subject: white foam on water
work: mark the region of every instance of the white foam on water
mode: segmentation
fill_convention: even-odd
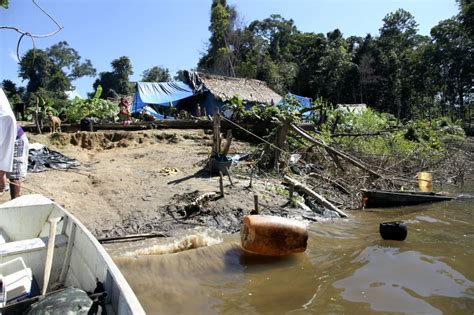
[[[134,256],[157,255],[161,255],[175,253],[197,248],[209,246],[222,243],[224,241],[217,232],[206,229],[197,229],[186,233],[185,235],[173,238],[171,242],[162,243],[138,249],[134,251],[126,253],[125,256]]]

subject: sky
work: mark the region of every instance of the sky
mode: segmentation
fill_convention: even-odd
[[[66,41],[83,59],[90,59],[97,72],[111,71],[111,61],[122,56],[128,56],[132,63],[134,74],[130,77],[131,81],[139,81],[145,70],[158,65],[168,68],[172,76],[180,69],[191,69],[195,67],[201,55],[205,52],[210,34],[208,30],[209,25],[211,0],[36,0],[63,28],[60,32],[51,37],[34,40],[36,48],[45,49],[61,41]],[[440,21],[456,15],[458,11],[455,0],[228,0],[229,4],[235,6],[244,24],[267,18],[272,14],[279,14],[287,19],[293,19],[298,30],[305,32],[326,33],[339,27],[345,38],[352,35],[363,36],[369,33],[377,37],[384,16],[402,7],[412,14],[419,25],[419,34],[429,35],[430,29]],[[9,0],[9,9],[0,8],[0,26],[14,26],[24,31],[34,34],[46,34],[56,30],[56,25],[29,0]],[[0,81],[7,79],[14,81],[19,86],[26,86],[26,82],[18,78],[18,61],[16,55],[17,44],[20,36],[16,31],[0,29]],[[73,81],[77,95],[84,97],[93,90],[92,85],[96,78],[86,77]],[[33,47],[31,40],[25,37],[20,44],[20,56]]]

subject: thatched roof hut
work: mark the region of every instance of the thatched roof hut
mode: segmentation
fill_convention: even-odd
[[[237,94],[245,101],[253,103],[265,103],[263,104],[277,103],[282,97],[267,86],[265,82],[254,79],[236,78],[199,73],[199,77],[205,85],[214,96],[222,101],[228,100]]]

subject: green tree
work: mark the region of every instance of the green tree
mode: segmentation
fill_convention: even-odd
[[[464,118],[466,111],[466,101],[472,101],[472,93],[474,78],[474,60],[473,53],[474,41],[463,27],[459,19],[457,17],[439,22],[431,31],[434,46],[433,53],[433,61],[440,74],[439,78],[442,89],[443,95],[450,105],[452,114],[454,114],[454,110],[458,105],[460,117]]]
[[[144,71],[142,75],[142,82],[164,82],[171,81],[171,77],[168,69],[160,66],[155,66],[151,68]]]
[[[471,39],[474,38],[474,1],[472,0],[456,0],[456,1],[459,5],[460,9],[459,18],[461,22],[462,27],[463,27],[467,34]]]
[[[6,79],[1,82],[1,86],[7,97],[12,107],[16,104],[21,103],[23,102],[23,98],[24,90],[26,90],[22,87],[17,87],[15,83],[13,81]]]
[[[89,59],[81,63],[81,58],[76,50],[69,47],[67,42],[63,41],[45,50],[36,49],[32,49],[26,52],[19,64],[19,76],[23,79],[28,81],[26,89],[29,94],[36,93],[41,89],[41,94],[45,94],[46,98],[61,99],[66,99],[67,97],[65,92],[74,90],[73,81],[84,76],[94,76],[96,72]]]
[[[409,12],[399,8],[397,11],[387,14],[383,20],[384,24],[380,29],[380,36],[378,42],[382,55],[380,61],[379,73],[384,79],[382,87],[384,92],[382,98],[384,105],[383,110],[393,113],[399,120],[409,114],[410,110],[407,96],[404,92],[410,91],[409,83],[410,71],[408,64],[409,54],[414,48],[416,42],[417,24],[413,17]]]
[[[298,32],[294,24],[293,20],[287,20],[279,15],[273,15],[262,21],[253,21],[247,28],[248,40],[253,47],[249,50],[247,50],[243,60],[250,61],[255,65],[256,78],[262,80],[267,81],[271,87],[280,93],[286,93],[294,83],[298,73],[298,66],[291,53],[295,40],[295,36]],[[247,63],[247,70],[251,69]]]
[[[207,53],[202,56],[198,63],[198,69],[204,71],[218,74],[235,76],[234,64],[235,62],[235,56],[233,56],[236,45],[231,41],[237,39],[233,35],[237,14],[236,9],[228,5],[226,0],[213,0],[211,7],[211,14],[209,30],[211,33]]]
[[[110,72],[103,72],[99,73],[99,78],[94,82],[93,86],[94,90],[97,90],[98,86],[102,86],[103,91],[100,98],[116,97],[119,95],[128,95],[132,93],[133,87],[130,83],[129,76],[133,74],[132,65],[130,60],[127,56],[123,56],[119,58],[112,61],[111,64],[113,70]]]
[[[340,31],[337,29],[327,34],[327,47],[322,57],[320,58],[317,71],[318,71],[318,75],[316,79],[318,84],[322,87],[321,91],[321,95],[333,103],[339,103],[345,101],[342,97],[342,92],[352,90],[352,87],[344,88],[346,78],[351,70],[356,70],[356,66],[351,62],[352,58],[348,50],[346,41],[344,40]]]

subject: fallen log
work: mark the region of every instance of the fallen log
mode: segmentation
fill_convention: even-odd
[[[295,189],[300,191],[315,199],[322,205],[327,208],[336,212],[342,217],[348,217],[348,215],[328,201],[327,199],[320,195],[315,192],[306,186],[294,179],[286,175],[285,174],[284,178],[287,182],[294,185]]]
[[[295,125],[291,123],[290,127],[292,130],[307,140],[317,145],[322,147],[336,155],[346,160],[355,166],[361,169],[378,178],[382,177],[382,176],[365,165],[360,161],[352,157],[351,157],[344,153],[331,147],[324,143],[312,137],[302,130]]]

